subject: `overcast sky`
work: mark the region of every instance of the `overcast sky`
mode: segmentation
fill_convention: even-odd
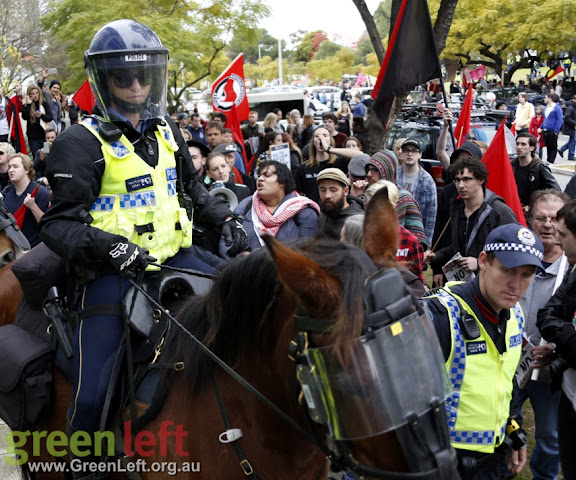
[[[266,0],[272,11],[272,15],[261,23],[261,27],[266,29],[273,38],[280,38],[289,42],[289,34],[299,30],[311,31],[324,30],[332,41],[348,46],[357,40],[366,29],[357,9],[352,0]],[[369,10],[373,14],[381,0],[365,0]]]

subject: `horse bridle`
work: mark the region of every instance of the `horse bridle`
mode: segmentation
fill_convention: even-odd
[[[130,280],[133,286],[139,291],[175,325],[187,336],[213,361],[241,385],[264,403],[293,428],[314,444],[331,463],[332,468],[351,471],[363,477],[391,480],[407,479],[422,480],[454,479],[459,478],[453,469],[454,459],[448,450],[444,449],[431,453],[434,457],[436,467],[414,472],[394,472],[372,467],[362,463],[355,459],[347,443],[342,441],[336,441],[337,452],[333,451],[320,439],[316,426],[312,424],[312,420],[306,409],[306,416],[310,422],[310,431],[306,430],[227,364],[207,347],[134,281]],[[314,333],[324,333],[334,325],[334,320],[313,318],[305,314],[296,314],[294,318],[294,324],[297,331],[295,339],[289,345],[289,357],[296,362],[309,345],[309,334]],[[443,404],[439,403],[433,406],[433,416],[436,428],[439,432],[447,428]],[[408,427],[416,437],[423,433],[418,417],[409,420]],[[416,301],[412,293],[408,302],[412,302],[416,305]],[[245,464],[243,459],[240,465],[246,475]],[[257,478],[256,474],[252,471],[253,478]],[[395,315],[392,311],[386,313]],[[405,308],[404,304],[399,308]],[[188,272],[193,274],[197,272]]]

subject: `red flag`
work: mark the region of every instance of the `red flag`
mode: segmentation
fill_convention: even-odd
[[[243,62],[243,55],[241,52],[229,66],[215,81],[212,86],[212,91],[211,95],[213,110],[222,112],[227,115],[231,112],[233,107],[235,107],[238,121],[248,120],[250,109],[248,101],[244,79]]]
[[[241,146],[245,145],[243,144],[243,138],[241,130],[236,107],[233,104],[227,116],[226,128],[231,128],[234,142]],[[247,167],[247,161],[244,147],[242,149],[242,155],[244,162],[245,169]]]
[[[472,84],[469,84],[467,93],[463,104],[460,113],[455,129],[454,133],[457,143],[457,149],[466,141],[466,138],[470,130],[471,113],[472,105],[473,92],[473,88]]]
[[[20,229],[22,229],[25,216],[26,213],[28,209],[23,203],[13,215]],[[32,199],[36,196],[39,189],[39,185],[37,185],[31,194]]]
[[[564,69],[561,65],[557,65],[555,69],[549,69],[549,70],[546,75],[546,79],[549,80],[553,78],[555,76],[559,74],[564,71]]]
[[[73,100],[80,109],[88,112],[91,114],[93,109],[95,105],[95,100],[90,87],[88,80],[87,79],[73,96]]]
[[[470,79],[473,80],[479,80],[485,77],[486,67],[485,65],[482,65],[478,67],[469,72]]]
[[[465,67],[463,73],[462,72],[462,77],[463,87],[465,88],[470,84],[472,83],[472,78],[470,73],[467,67]]]
[[[14,147],[16,152],[27,154],[26,140],[24,136],[19,114],[22,109],[22,100],[20,96],[16,95],[10,98],[6,109],[7,119],[10,126],[10,138]]]
[[[486,166],[489,174],[486,187],[503,198],[508,206],[512,209],[516,216],[519,223],[525,226],[527,226],[522,207],[518,194],[517,186],[506,146],[505,129],[505,119],[498,130],[482,159]]]
[[[372,95],[375,101],[372,108],[386,127],[389,115],[395,96],[403,94],[418,85],[422,84],[431,79],[441,77],[441,69],[437,52],[434,34],[426,0],[402,0],[397,19]]]

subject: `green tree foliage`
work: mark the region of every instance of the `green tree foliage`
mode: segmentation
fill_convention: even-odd
[[[64,52],[60,52],[61,56],[68,59],[68,68],[71,74],[63,83],[65,87],[71,90],[79,87],[86,77],[83,66],[83,54],[88,48],[92,37],[102,26],[114,19],[128,18],[142,22],[151,27],[170,50],[170,78],[181,78],[182,68],[185,73],[186,84],[182,90],[197,84],[203,79],[214,79],[230,62],[222,52],[236,31],[246,31],[255,30],[260,19],[269,14],[269,8],[260,0],[207,0],[202,2],[189,0],[118,0],[111,2],[99,2],[96,9],[93,0],[62,0],[52,4],[51,9],[42,18],[43,26],[57,39],[67,43]],[[174,105],[181,92],[174,95],[170,92],[168,101]]]
[[[367,58],[369,54],[374,52],[374,49],[370,40],[368,36],[362,36],[356,45],[356,49],[354,59],[354,64],[361,64],[368,65],[368,60]]]
[[[345,73],[349,73],[354,70],[354,52],[349,48],[343,47],[336,52],[334,56],[317,60],[315,59],[309,62],[306,66],[306,71],[310,78],[320,81],[340,80]]]
[[[325,32],[321,31],[311,32],[305,33],[300,42],[297,46],[292,56],[293,60],[299,62],[307,62],[312,59],[323,41],[327,40],[327,36]]]
[[[563,51],[576,51],[576,37],[573,24],[576,17],[576,3],[571,1],[557,0],[548,0],[544,2],[533,0],[511,0],[504,2],[497,0],[485,0],[481,2],[470,0],[459,0],[443,55],[447,58],[459,58],[465,63],[480,63],[492,68],[498,73],[505,68],[507,58],[515,59],[513,65],[514,69],[518,66],[529,66],[530,60],[523,56],[528,49],[539,52],[534,60],[544,60],[551,57],[556,58]],[[431,4],[440,2],[435,0]]]
[[[329,40],[325,40],[327,41],[322,42],[314,56],[314,60],[320,60],[332,57],[340,50],[344,47],[335,43]]]
[[[391,13],[392,4],[392,0],[385,0],[380,3],[374,13],[374,20],[382,39],[386,38],[390,29]]]
[[[236,30],[227,48],[227,55],[232,61],[238,54],[243,53],[244,57],[246,63],[257,63],[259,55],[259,45],[261,57],[265,55],[277,60],[278,54],[278,40],[274,38],[264,29],[260,28],[254,30]],[[283,49],[286,42],[282,41]]]

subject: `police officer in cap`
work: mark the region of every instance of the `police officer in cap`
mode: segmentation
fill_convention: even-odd
[[[525,434],[515,419],[509,418],[514,376],[521,356],[524,316],[518,303],[531,282],[537,268],[542,268],[543,246],[539,238],[530,230],[519,224],[513,223],[497,227],[488,236],[483,250],[478,257],[479,275],[466,283],[448,282],[444,288],[434,290],[426,299],[443,352],[453,391],[446,401],[451,443],[456,450],[460,461],[460,470],[463,480],[496,480],[500,478],[499,467],[503,458],[508,459],[508,468],[514,475],[520,472],[526,460]]]
[[[129,285],[128,278],[139,278],[143,273],[158,270],[159,263],[211,272],[212,268],[197,259],[192,251],[192,206],[195,220],[219,228],[233,257],[247,248],[247,234],[227,206],[220,200],[210,195],[200,181],[178,127],[166,114],[168,50],[149,27],[133,20],[117,20],[106,25],[96,33],[85,56],[85,66],[96,105],[93,115],[67,129],[55,140],[47,161],[47,176],[53,191],[52,206],[41,222],[41,237],[48,246],[72,265],[80,280],[81,288],[77,310],[93,307],[78,325],[74,341],[74,398],[68,413],[69,429],[93,432],[97,430],[115,356],[124,334],[123,320],[119,309],[109,308],[110,304],[119,306]],[[108,308],[95,308],[105,302]]]

